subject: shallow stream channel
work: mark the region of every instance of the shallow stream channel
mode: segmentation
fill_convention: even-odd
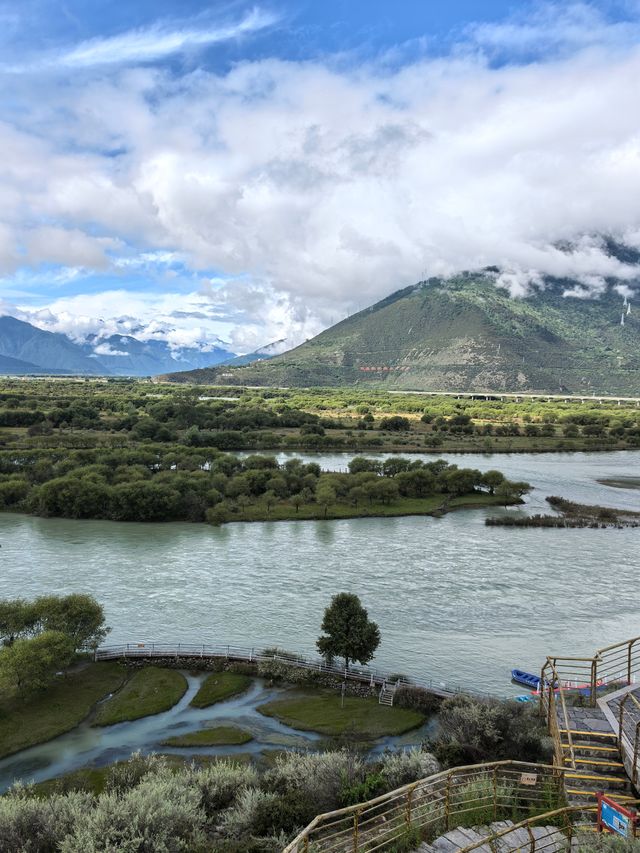
[[[92,725],[92,715],[71,731],[48,742],[34,746],[0,760],[0,793],[8,789],[15,781],[40,782],[86,767],[100,767],[129,758],[133,752],[173,754],[188,758],[195,756],[249,756],[258,758],[272,751],[296,749],[319,749],[326,740],[325,736],[309,731],[299,731],[284,724],[275,718],[263,715],[256,709],[261,705],[284,696],[288,688],[269,686],[263,679],[254,679],[247,692],[205,708],[195,708],[189,704],[209,673],[183,672],[188,684],[187,691],[175,706],[168,711],[136,720],[103,727]],[[240,746],[207,746],[175,747],[166,746],[162,743],[168,738],[218,726],[237,726],[252,735],[253,740]],[[370,755],[376,755],[387,749],[396,749],[419,745],[434,732],[435,718],[431,718],[420,727],[398,736],[379,738],[366,744]]]

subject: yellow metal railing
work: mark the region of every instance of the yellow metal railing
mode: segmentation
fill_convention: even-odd
[[[491,763],[454,768],[397,789],[374,799],[317,816],[285,849],[282,853],[372,853],[398,843],[415,841],[416,846],[424,839],[432,839],[456,826],[484,825],[500,819],[519,819],[546,812],[563,799],[564,767],[512,761],[501,761]]]
[[[593,820],[586,823],[583,819],[586,813],[597,813],[597,805],[576,805],[555,809],[532,818],[528,818],[494,833],[480,840],[460,849],[457,853],[470,853],[480,848],[486,849],[485,844],[493,850],[499,849],[503,846],[494,842],[514,834],[521,829],[526,829],[528,837],[528,844],[515,846],[513,849],[541,853],[546,850],[556,853],[559,848],[560,834],[564,835],[567,849],[571,847],[571,839],[583,829],[593,830]],[[555,828],[555,832],[551,833],[539,834],[534,831],[542,826],[550,826]],[[578,821],[573,820],[578,817]]]
[[[554,746],[554,760],[557,765],[564,766],[567,757],[572,769],[576,771],[576,764],[572,732],[567,709],[565,694],[562,689],[557,690],[556,686],[560,683],[559,674],[555,664],[555,660],[548,659],[541,672],[540,694],[541,710],[547,721],[549,730]],[[567,742],[565,743],[562,738],[562,733],[566,734]],[[558,716],[560,716],[563,728],[559,726]]]
[[[625,767],[635,787],[638,780],[638,763],[640,756],[640,702],[631,690],[623,696],[620,704],[618,716],[618,740],[621,753],[625,762]],[[625,708],[630,701],[632,705],[632,715],[630,722],[633,732],[632,738],[625,728]],[[631,766],[626,765],[628,759]]]
[[[567,761],[574,771],[576,763],[571,725],[567,711],[567,696],[577,692],[592,706],[596,704],[599,690],[608,687],[625,686],[634,683],[640,673],[640,636],[597,650],[592,657],[567,657],[549,656],[541,671],[540,696],[540,712],[546,719],[554,745],[555,762],[564,766]],[[637,764],[640,758],[640,728],[636,727],[632,747],[628,736],[623,736],[623,720],[626,696],[619,710],[619,743],[623,756],[633,754],[632,782],[636,783],[638,776]],[[637,704],[640,717],[640,702],[633,696],[633,701]]]
[[[607,685],[625,685],[633,683],[640,677],[640,636],[597,650],[592,657],[576,657],[548,656],[547,661],[552,663],[557,675],[558,680],[555,686],[570,690],[580,689],[593,707],[596,703],[598,690]]]

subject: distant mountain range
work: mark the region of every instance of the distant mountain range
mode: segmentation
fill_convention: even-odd
[[[640,395],[640,308],[625,300],[618,289],[624,283],[610,280],[600,295],[589,299],[578,281],[547,278],[525,298],[512,298],[505,289],[496,285],[498,270],[489,269],[475,273],[466,273],[446,280],[431,279],[398,291],[369,308],[350,317],[289,352],[242,366],[228,365],[169,375],[168,380],[182,382],[286,386],[325,386],[350,385],[420,390],[579,392]],[[565,295],[577,289],[581,297]],[[636,252],[631,263],[639,263]]]
[[[237,356],[220,364],[233,367],[249,365],[257,361],[262,361],[270,359],[291,349],[290,345],[286,339],[281,339],[264,346],[248,354]]]
[[[161,373],[202,368],[235,358],[235,354],[220,346],[212,346],[173,348],[164,340],[143,341],[127,335],[115,335],[107,337],[91,337],[79,344],[63,334],[46,331],[10,316],[1,316],[0,321],[0,374],[31,374],[52,375],[61,374],[135,376],[151,376]]]

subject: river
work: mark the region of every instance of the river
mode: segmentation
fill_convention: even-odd
[[[546,655],[588,654],[598,647],[640,633],[638,567],[640,529],[566,530],[486,528],[483,521],[490,510],[464,510],[440,518],[422,517],[306,522],[238,523],[216,528],[205,525],[124,523],[46,519],[10,514],[0,514],[0,571],[3,597],[87,591],[103,602],[112,631],[108,642],[171,641],[225,643],[261,648],[270,644],[312,653],[323,611],[331,596],[341,590],[357,592],[381,628],[382,642],[373,665],[444,683],[475,687],[504,695],[514,692],[508,678],[512,666],[538,672]],[[462,466],[502,470],[511,479],[527,480],[535,486],[526,507],[505,512],[539,511],[545,509],[544,496],[553,494],[588,503],[640,509],[640,491],[599,485],[598,478],[640,476],[640,451],[592,454],[442,455]],[[349,454],[305,455],[328,469],[346,468]]]

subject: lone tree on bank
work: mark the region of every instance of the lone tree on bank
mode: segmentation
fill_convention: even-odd
[[[380,632],[377,624],[369,620],[367,611],[362,605],[357,594],[341,593],[334,596],[325,611],[321,627],[324,633],[317,641],[317,647],[321,654],[327,658],[342,657],[345,661],[345,668],[349,668],[349,663],[355,661],[364,665],[372,659],[380,643]]]

